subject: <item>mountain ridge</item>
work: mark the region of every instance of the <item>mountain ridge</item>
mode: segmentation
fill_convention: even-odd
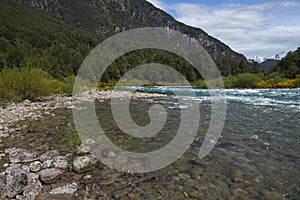
[[[243,55],[232,50],[230,47],[219,40],[211,36],[201,29],[189,26],[177,21],[170,15],[144,0],[80,0],[76,1],[62,0],[12,0],[26,6],[30,6],[45,12],[51,13],[61,20],[78,28],[89,31],[102,36],[107,37],[125,30],[143,27],[168,27],[188,35],[198,40],[199,42],[208,52],[214,59],[222,57],[230,57],[238,61],[246,59]]]

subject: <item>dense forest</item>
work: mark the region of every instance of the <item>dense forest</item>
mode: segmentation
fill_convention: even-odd
[[[84,59],[94,47],[107,37],[118,32],[116,25],[121,25],[113,17],[119,9],[111,0],[105,5],[108,10],[112,10],[109,17],[105,19],[107,34],[98,34],[96,30],[91,29],[91,21],[86,21],[87,25],[76,16],[71,15],[70,10],[64,10],[65,7],[53,7],[52,11],[40,9],[24,5],[25,1],[20,1],[23,5],[10,0],[2,0],[0,4],[0,93],[4,96],[20,96],[20,92],[14,91],[23,84],[27,86],[22,89],[27,91],[31,84],[25,83],[14,84],[17,88],[8,88],[6,87],[20,80],[8,80],[8,73],[12,79],[19,77],[13,73],[23,73],[27,70],[32,76],[31,69],[44,71],[36,74],[43,74],[44,80],[37,78],[45,83],[54,83],[55,87],[51,87],[51,93],[71,91],[70,84]],[[226,87],[245,87],[250,88],[257,87],[261,88],[268,87],[299,87],[300,61],[300,49],[294,52],[289,52],[286,57],[277,63],[271,63],[267,68],[263,68],[259,63],[252,61],[247,61],[244,56],[234,52],[228,47],[219,41],[210,37],[203,31],[186,26],[174,21],[168,14],[161,14],[163,11],[155,11],[161,15],[148,15],[149,21],[142,21],[141,24],[167,23],[161,19],[163,17],[177,29],[193,37],[199,36],[199,42],[203,44],[214,60],[222,76]],[[117,59],[105,72],[101,80],[101,85],[119,80],[126,72],[136,66],[147,63],[161,63],[172,67],[185,76],[192,84],[205,87],[205,83],[193,67],[183,59],[171,53],[152,49],[146,49],[128,53]],[[138,18],[132,18],[131,11],[136,13],[137,8],[133,9],[131,4],[128,12],[122,14],[131,17],[132,28],[137,27]],[[140,7],[147,10],[144,12],[154,13],[148,2],[146,8]],[[24,94],[21,99],[34,98]],[[74,9],[81,10],[79,5],[75,4]],[[84,11],[83,16],[88,15],[89,11]],[[80,1],[82,6],[86,1]],[[122,24],[125,26],[130,26],[130,24]],[[3,95],[11,92],[11,95]]]
[[[52,15],[33,8],[21,5],[8,0],[0,2],[0,69],[7,67],[20,67],[26,65],[37,66],[43,69],[49,73],[54,77],[60,79],[72,74],[76,74],[83,60],[88,54],[98,43],[104,39],[104,36],[83,29],[77,28],[68,24]],[[172,66],[176,65],[176,69],[185,74],[190,81],[195,81],[199,76],[195,73],[193,69],[189,68],[187,63],[164,52],[158,51],[140,51],[126,55],[116,63],[116,68],[105,74],[104,80],[112,79],[116,79],[126,71],[123,68],[131,69],[134,65],[150,62],[158,62]],[[248,72],[258,72],[262,69],[256,64],[247,63],[246,59],[235,59],[232,57],[228,56],[226,57],[215,57],[216,63],[220,70],[221,74],[225,76]],[[221,45],[221,49],[226,49]],[[152,52],[152,56],[148,53]]]

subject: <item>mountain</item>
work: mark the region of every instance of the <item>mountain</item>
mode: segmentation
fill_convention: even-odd
[[[262,63],[268,60],[271,60],[278,61],[285,57],[287,53],[285,52],[281,52],[281,53],[273,55],[274,56],[265,57],[255,56],[248,59],[250,61],[254,61],[260,63]]]
[[[214,58],[219,57],[224,57],[228,56],[238,60],[244,59],[244,56],[231,50],[228,46],[216,39],[210,36],[205,32],[203,30],[184,25],[184,24],[177,21],[171,16],[163,11],[155,7],[150,3],[145,0],[78,0],[74,1],[66,0],[13,0],[25,5],[34,7],[45,12],[52,13],[56,18],[61,20],[74,27],[93,32],[94,33],[106,37],[125,30],[141,27],[168,27],[186,34],[197,39],[200,43]]]
[[[71,74],[75,74],[79,68],[83,60],[88,54],[103,38],[84,30],[76,28],[65,23],[46,13],[42,12],[30,7],[25,7],[9,0],[1,0],[0,7],[0,70],[4,67],[20,67],[25,65],[34,66],[38,66],[49,72],[53,76],[56,78],[62,78]]]
[[[70,74],[76,74],[85,56],[99,43],[104,39],[114,34],[127,30],[140,27],[168,27],[188,35],[196,39],[207,51],[212,56],[223,75],[236,74],[243,72],[257,72],[257,67],[254,71],[243,55],[233,51],[230,47],[218,40],[212,37],[202,30],[184,24],[175,20],[172,16],[157,8],[145,0],[78,0],[74,1],[68,0],[1,0],[0,7],[0,69],[6,66],[21,66],[25,64],[40,66],[56,78],[64,77]],[[191,77],[196,77],[193,71],[189,71],[190,67],[185,69],[186,64],[182,64],[178,67]],[[123,75],[122,69],[117,69],[118,72],[110,73],[108,79],[117,79],[116,74]],[[159,52],[161,60],[173,61],[174,59]],[[133,60],[144,56],[135,56]],[[131,66],[136,63],[128,62]]]
[[[279,61],[280,60],[271,59],[268,59],[264,60],[261,64],[261,66],[262,68],[267,70],[275,66]]]
[[[276,72],[282,75],[283,77],[288,78],[296,78],[296,76],[300,74],[300,47],[298,47],[296,51],[292,52],[288,52],[284,58],[279,61],[276,65],[271,68],[271,72]]]

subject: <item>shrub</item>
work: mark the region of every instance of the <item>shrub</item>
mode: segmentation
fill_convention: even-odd
[[[236,76],[236,80],[235,80],[233,85],[235,86],[233,87],[248,88],[256,88],[258,83],[262,80],[261,79],[258,75],[255,74],[245,73],[244,74],[240,74]]]
[[[60,94],[68,92],[68,93],[72,91],[72,87],[75,77],[70,76],[65,79],[64,82],[57,80],[52,77],[45,71],[39,68],[26,66],[21,68],[7,68],[3,69],[0,73],[0,96],[2,100],[15,101],[21,101],[26,99],[33,100],[37,100],[39,97],[52,95],[55,94]]]
[[[3,69],[0,73],[0,88],[1,94],[3,94],[2,98],[5,98],[9,100],[18,101],[26,99],[35,100],[39,96],[45,95],[49,92],[48,88],[44,88],[43,84],[45,80],[51,79],[51,76],[46,72],[40,69],[36,68],[25,67],[23,68],[9,68]]]

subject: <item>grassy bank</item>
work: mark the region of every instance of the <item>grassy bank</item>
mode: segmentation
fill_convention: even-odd
[[[56,94],[70,94],[72,93],[75,76],[71,75],[61,80],[55,79],[48,73],[40,68],[27,66],[19,68],[6,68],[0,71],[0,101],[13,101],[17,102],[26,99],[34,101],[39,99],[39,97],[48,96]],[[255,74],[246,73],[233,76],[222,77],[225,88],[293,88],[300,87],[300,75],[298,75],[293,79],[283,78],[279,73],[274,73],[266,75],[262,74]],[[97,86],[100,88],[109,89],[116,84],[116,81],[112,80],[106,83],[100,81]],[[134,80],[123,81],[123,84],[121,80],[121,85],[126,85],[127,81],[131,85],[143,85],[144,81]],[[199,80],[191,84],[203,88],[207,88],[205,81]],[[213,86],[219,82],[216,80],[209,80],[208,82]],[[162,83],[162,85],[169,85],[166,83]]]
[[[224,87],[229,89],[232,88],[295,88],[300,87],[300,75],[297,75],[296,78],[292,79],[282,77],[279,73],[274,73],[266,75],[262,73],[258,74],[244,73],[243,74],[239,74],[235,76],[232,76],[222,77],[223,83],[224,81]],[[194,86],[198,86],[202,88],[207,88],[205,81],[201,80],[199,80],[193,83]],[[209,84],[214,86],[217,82],[217,80],[208,80]]]
[[[26,66],[21,68],[7,68],[3,69],[0,73],[0,99],[3,101],[13,101],[17,102],[26,99],[32,100],[34,101],[43,96],[48,96],[56,94],[72,94],[73,84],[76,77],[72,75],[67,77],[62,80],[55,79],[45,71],[39,68]]]

